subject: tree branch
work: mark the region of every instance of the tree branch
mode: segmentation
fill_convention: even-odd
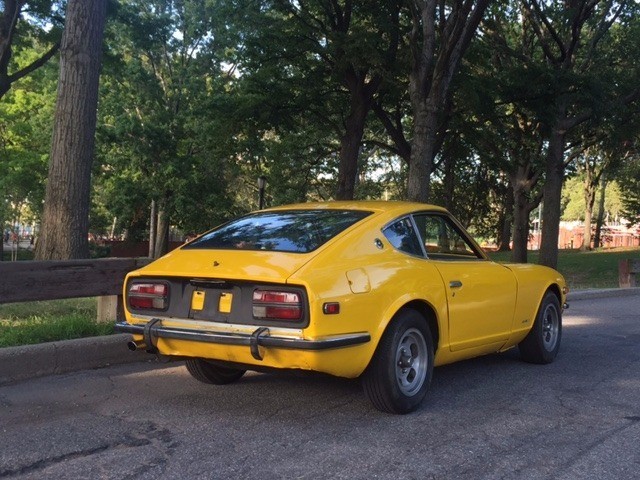
[[[10,83],[12,83],[22,78],[35,70],[43,65],[52,57],[58,52],[60,46],[60,42],[58,41],[42,56],[27,66],[10,75],[8,78]]]

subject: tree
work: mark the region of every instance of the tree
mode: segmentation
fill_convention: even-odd
[[[374,97],[385,77],[394,68],[400,39],[400,22],[401,0],[386,2],[371,0],[357,2],[321,0],[302,2],[287,0],[247,2],[245,15],[233,15],[237,18],[236,29],[246,31],[238,40],[238,48],[244,52],[240,61],[245,73],[253,73],[260,77],[262,71],[274,72],[274,80],[290,85],[294,99],[284,99],[279,111],[295,108],[317,119],[336,138],[337,184],[334,196],[338,199],[353,199],[359,171],[359,160],[368,117],[371,111]],[[275,71],[277,65],[285,74]]]
[[[6,0],[0,5],[0,100],[3,99],[14,83],[28,75],[46,63],[58,50],[61,30],[60,26],[61,22],[55,13],[58,2],[47,0],[36,0],[28,3],[24,0]],[[0,225],[4,225],[6,210],[5,198],[0,200]],[[1,191],[6,192],[11,185],[10,177],[3,175],[4,185]],[[4,163],[9,161],[9,156],[3,156],[0,168],[11,171],[12,167]],[[7,125],[0,125],[0,133],[4,134],[11,127]],[[2,256],[3,247],[0,242],[0,260]],[[6,137],[2,141],[6,145]],[[13,147],[9,150],[15,151]]]
[[[429,184],[433,168],[434,158],[437,152],[436,135],[446,117],[446,110],[450,96],[450,88],[453,77],[457,71],[462,57],[469,45],[488,5],[490,0],[464,0],[451,4],[443,0],[410,0],[409,4],[411,12],[412,26],[410,37],[410,45],[412,56],[409,87],[413,116],[413,126],[407,190],[408,199],[416,201],[427,201],[430,195]]]
[[[88,237],[91,170],[93,155],[103,32],[106,13],[106,0],[87,2],[80,0],[69,0],[66,13],[66,21],[61,48],[60,71],[54,129],[43,219],[39,240],[36,249],[36,259],[88,258]]]
[[[7,93],[0,103],[0,224],[4,223],[2,219],[12,220],[11,225],[15,224],[18,215],[25,211],[29,212],[29,220],[34,222],[40,218],[51,136],[53,112],[55,107],[55,91],[57,83],[57,64],[55,60],[19,82]],[[39,55],[39,48],[19,47],[18,64],[29,63]]]
[[[56,14],[61,2],[52,0],[37,0],[33,1],[19,0],[5,0],[0,6],[4,8],[0,12],[0,100],[6,94],[14,83],[42,66],[58,52],[62,19]],[[16,42],[28,41],[34,39],[45,47],[37,56],[27,63],[17,66],[13,60]]]
[[[605,204],[605,198],[606,174],[613,176],[620,165],[624,161],[625,153],[621,143],[615,144],[615,132],[607,140],[589,145],[577,156],[576,165],[582,181],[582,192],[584,212],[584,240],[580,250],[584,251],[591,250],[593,214],[597,191],[601,187],[602,194],[597,219],[596,236],[593,247],[597,247],[600,241],[599,237],[603,219]]]
[[[264,147],[259,142],[244,145],[246,134],[237,127],[237,118],[248,118],[244,97],[238,95],[233,60],[224,56],[228,50],[223,35],[224,27],[221,13],[203,0],[178,1],[164,0],[153,1],[130,0],[122,2],[113,20],[108,26],[105,40],[107,51],[99,117],[98,142],[99,174],[96,178],[94,202],[116,216],[116,229],[125,232],[129,240],[143,240],[149,231],[152,255],[159,256],[165,252],[169,226],[179,228],[186,232],[201,232],[235,214],[245,212],[249,207],[239,208],[234,201],[245,193],[241,169],[235,166],[241,156],[259,155]]]
[[[636,157],[629,160],[626,164],[623,170],[624,174],[620,181],[624,216],[633,224],[640,224],[640,159]]]
[[[553,98],[546,120],[548,144],[545,169],[543,224],[539,263],[553,267],[557,266],[559,225],[561,208],[561,194],[565,173],[565,154],[568,138],[582,125],[591,121],[598,122],[615,105],[628,103],[637,99],[640,93],[635,81],[615,85],[611,80],[614,75],[621,81],[624,77],[615,74],[623,71],[633,59],[618,57],[620,62],[614,63],[601,57],[603,40],[610,40],[609,32],[614,24],[624,23],[633,18],[633,11],[636,7],[633,2],[606,0],[571,0],[562,4],[540,0],[523,0],[523,17],[532,26],[550,73],[550,88]]]
[[[471,118],[477,118],[481,126],[478,137],[483,143],[481,147],[482,151],[493,154],[495,168],[503,173],[508,187],[508,199],[504,202],[509,208],[502,231],[512,233],[511,261],[526,264],[530,229],[530,213],[540,204],[545,149],[541,111],[546,107],[544,84],[544,70],[538,67],[540,56],[532,39],[531,27],[523,21],[516,3],[508,2],[492,8],[482,23],[480,39],[473,44],[471,52],[481,50],[474,55],[479,97],[485,99],[486,106]],[[509,249],[503,240],[500,249]],[[507,233],[502,233],[503,238],[508,239]]]

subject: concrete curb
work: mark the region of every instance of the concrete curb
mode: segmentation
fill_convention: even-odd
[[[121,364],[152,360],[154,357],[143,352],[132,352],[125,346],[132,336],[128,334],[118,334],[114,335],[93,337],[23,346],[0,348],[0,385],[37,377],[103,367],[116,364]]]
[[[150,361],[154,361],[155,357],[144,352],[132,352],[127,349],[126,344],[132,336],[128,334],[116,334],[107,336],[95,337],[15,347],[0,348],[0,385],[42,376],[65,373],[82,370],[106,367],[111,365]],[[569,292],[567,303],[588,299],[640,295],[640,288],[631,288],[627,289],[606,289],[580,290]]]
[[[611,289],[593,289],[570,291],[567,297],[568,302],[579,300],[598,298],[621,297],[636,295],[640,295],[640,288],[613,288]]]

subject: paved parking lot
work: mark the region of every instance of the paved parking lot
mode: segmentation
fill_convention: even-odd
[[[404,478],[632,479],[640,476],[640,296],[574,301],[565,316],[563,346],[556,362],[545,367],[520,362],[517,350],[435,369],[433,386],[422,408],[406,417],[381,414],[369,405],[356,382],[317,376],[249,374],[237,384],[213,388],[194,381],[180,365],[136,364],[41,378],[0,387],[0,478],[287,478]]]

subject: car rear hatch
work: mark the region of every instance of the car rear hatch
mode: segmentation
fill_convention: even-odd
[[[302,327],[308,325],[309,302],[303,285],[290,285],[286,282],[297,271],[325,248],[342,232],[350,228],[373,212],[362,210],[336,209],[276,209],[271,211],[260,211],[232,221],[208,232],[193,241],[127,277],[127,308],[132,315],[213,321],[226,323]]]
[[[148,276],[161,276],[169,274],[175,277],[198,278],[212,278],[224,280],[235,279],[250,279],[257,282],[266,282],[285,283],[288,277],[300,268],[313,257],[315,253],[295,253],[264,251],[227,250],[202,250],[181,248],[137,271],[137,274]]]
[[[314,254],[283,253],[212,250],[191,250],[181,249],[131,274],[127,279],[127,308],[133,315],[196,320],[236,324],[253,324],[302,328],[308,324],[308,303],[306,293],[303,287],[287,285],[287,278],[309,260]]]

